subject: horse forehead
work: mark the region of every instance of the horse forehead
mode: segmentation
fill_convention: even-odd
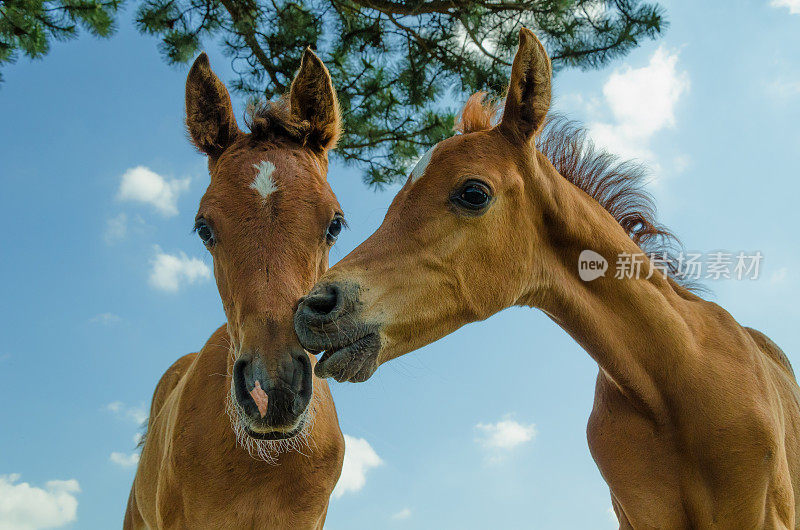
[[[273,193],[277,191],[278,187],[273,177],[276,167],[272,161],[266,159],[252,165],[256,172],[255,177],[249,187],[253,189],[263,198],[266,199]]]
[[[311,182],[325,176],[320,163],[312,156],[308,156],[304,153],[278,147],[270,149],[253,149],[248,147],[234,150],[223,157],[212,177],[212,184],[218,183],[224,188],[231,189],[230,186],[257,193],[263,200],[280,189],[292,184],[295,179],[300,178]]]
[[[287,160],[276,159],[276,157],[265,154],[256,162],[252,164],[253,175],[248,187],[260,195],[262,199],[266,199],[275,192],[281,189],[295,193],[301,193],[303,189],[311,190],[322,174],[322,170],[317,160],[311,158],[310,163],[308,160],[291,157]]]
[[[480,138],[474,137],[477,133],[466,135],[459,134],[444,140],[436,144],[423,154],[413,169],[409,180],[411,184],[416,182],[431,169],[435,168],[437,174],[444,166],[447,175],[453,176],[457,173],[467,171],[479,174],[487,163],[497,164],[501,161],[495,160],[498,151],[489,138]],[[435,156],[435,160],[432,166],[431,163]]]
[[[312,156],[307,156],[303,153],[297,154],[275,149],[253,152],[233,153],[212,175],[212,181],[201,200],[199,211],[212,217],[231,219],[245,215],[254,222],[273,222],[277,216],[282,223],[308,223],[330,204],[334,209],[339,206],[326,181],[323,165]],[[297,208],[298,201],[308,207]]]
[[[425,173],[426,169],[429,164],[434,151],[438,146],[440,144],[436,144],[429,148],[422,156],[412,170],[410,177],[411,184],[415,182]]]

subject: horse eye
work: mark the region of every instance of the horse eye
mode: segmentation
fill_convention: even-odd
[[[196,221],[194,229],[204,244],[208,247],[213,246],[214,242],[214,237],[213,232],[206,222],[201,219]]]
[[[326,237],[329,243],[335,242],[342,229],[344,225],[344,220],[338,216],[333,219],[329,225],[327,230]]]
[[[478,211],[483,209],[490,203],[491,197],[489,188],[483,183],[476,181],[469,181],[453,196],[453,200],[459,205],[467,209],[474,211]]]

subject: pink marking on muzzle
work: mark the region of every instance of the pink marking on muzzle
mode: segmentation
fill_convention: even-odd
[[[256,381],[254,389],[250,391],[250,395],[253,399],[257,407],[262,418],[266,415],[268,406],[268,396],[261,387],[259,381]]]

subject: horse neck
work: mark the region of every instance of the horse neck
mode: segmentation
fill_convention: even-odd
[[[596,201],[560,175],[540,154],[540,162],[553,192],[553,202],[558,209],[547,216],[555,226],[547,227],[544,248],[538,251],[544,258],[543,286],[538,284],[523,303],[541,309],[580,344],[598,364],[602,373],[643,409],[652,413],[663,409],[664,388],[671,386],[668,381],[670,367],[680,361],[677,357],[688,350],[693,338],[685,317],[693,301],[699,299],[657,271],[647,280],[650,261],[610,214]],[[587,248],[605,257],[609,265],[605,275],[592,281],[583,281],[578,274],[578,255]],[[616,259],[621,253],[636,254],[643,258],[640,279],[615,279]]]

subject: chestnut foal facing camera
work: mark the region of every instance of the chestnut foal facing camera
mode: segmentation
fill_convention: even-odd
[[[287,98],[251,111],[248,134],[238,129],[228,92],[210,68],[206,54],[199,56],[189,73],[186,88],[186,123],[195,146],[207,155],[211,180],[194,220],[197,234],[213,258],[215,277],[227,319],[199,352],[183,356],[164,374],[154,394],[144,443],[125,518],[125,528],[219,528],[322,529],[330,496],[341,472],[345,445],[327,383],[313,375],[314,360],[297,341],[293,327],[293,310],[297,301],[327,269],[329,251],[342,227],[342,211],[327,181],[328,153],[341,133],[338,103],[327,69],[313,52],[307,50]]]

